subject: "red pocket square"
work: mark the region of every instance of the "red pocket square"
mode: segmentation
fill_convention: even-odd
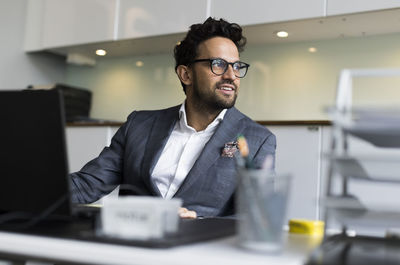
[[[221,156],[224,157],[234,157],[235,152],[238,150],[237,144],[236,140],[235,142],[231,142],[225,143],[224,148],[223,148]]]

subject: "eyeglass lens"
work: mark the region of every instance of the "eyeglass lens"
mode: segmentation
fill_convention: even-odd
[[[213,59],[211,62],[211,69],[213,73],[217,75],[221,75],[225,73],[227,71],[229,64],[231,64],[235,75],[236,76],[240,78],[245,76],[247,72],[248,67],[246,63],[241,62],[229,63],[226,61],[222,59]]]

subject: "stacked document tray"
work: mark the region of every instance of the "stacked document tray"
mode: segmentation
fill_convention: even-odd
[[[400,227],[400,153],[393,155],[393,149],[400,149],[400,107],[389,107],[357,108],[352,105],[352,77],[377,76],[400,76],[400,69],[367,69],[365,70],[343,70],[340,77],[336,102],[336,106],[329,110],[333,123],[331,146],[329,153],[325,156],[328,162],[328,167],[326,179],[325,196],[320,203],[324,206],[326,227],[329,227],[332,218],[341,225],[342,233],[347,233],[347,228],[360,226],[379,227],[388,230]],[[398,186],[399,200],[392,203],[375,203],[371,201],[367,204],[363,202],[349,190],[349,182],[355,179],[371,185],[379,185],[383,183],[389,187]],[[372,153],[353,153],[349,144],[350,138],[356,138],[369,143],[380,150]],[[336,179],[340,179],[341,188],[337,189],[337,183]],[[371,197],[385,196],[385,194],[371,194]]]

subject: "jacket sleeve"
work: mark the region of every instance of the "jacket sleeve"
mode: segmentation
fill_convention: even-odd
[[[116,186],[121,183],[126,137],[130,122],[136,114],[133,112],[128,119],[118,130],[112,139],[110,146],[103,149],[99,156],[86,164],[80,171],[70,174],[70,187],[71,203],[91,203],[96,201],[116,188]]]

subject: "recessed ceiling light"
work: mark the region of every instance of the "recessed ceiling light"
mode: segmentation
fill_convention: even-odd
[[[136,62],[136,66],[138,67],[142,67],[144,65],[143,61],[139,61],[141,60],[137,61]]]
[[[106,51],[102,49],[98,49],[97,51],[96,49],[96,53],[95,51],[96,55],[100,56],[104,56],[108,53]]]
[[[285,38],[288,37],[289,33],[288,35],[288,32],[284,31],[277,31],[276,33],[276,37],[277,36],[281,38]]]
[[[317,52],[317,48],[313,47],[309,47],[308,51],[311,53],[313,53]]]

